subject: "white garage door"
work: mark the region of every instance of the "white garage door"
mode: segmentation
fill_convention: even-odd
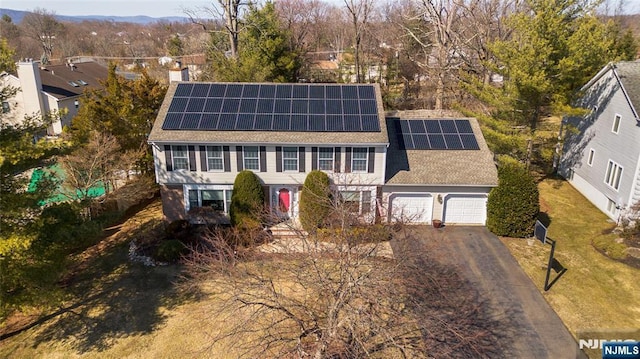
[[[487,197],[484,195],[448,195],[446,198],[444,208],[444,220],[445,224],[475,224],[486,225],[486,209]]]
[[[426,223],[431,221],[432,217],[433,197],[427,194],[394,194],[391,198],[391,203],[392,211],[391,215],[392,219],[399,220],[409,223]]]

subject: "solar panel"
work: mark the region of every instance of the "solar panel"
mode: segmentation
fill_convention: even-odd
[[[309,91],[309,97],[313,99],[324,99],[325,97],[325,86],[321,85],[313,85],[315,86],[310,86]]]
[[[307,85],[297,85],[293,87],[293,98],[305,98],[305,99],[309,97],[309,86]]]
[[[204,98],[208,96],[209,89],[211,84],[207,84],[199,83],[198,84],[194,84],[193,89],[191,93],[191,97],[202,97]]]
[[[375,100],[376,98],[374,88],[371,86],[358,86],[359,98],[362,99],[370,99]]]
[[[235,129],[238,130],[253,130],[254,128],[254,124],[255,114],[250,114],[242,113],[238,115]]]
[[[345,131],[348,131],[361,132],[362,129],[362,125],[360,120],[360,116],[352,115],[345,115],[344,118],[344,127]]]
[[[323,115],[313,114],[309,116],[309,122],[308,120],[309,130],[311,131],[318,132],[322,132],[327,131],[326,126],[326,120],[325,115]]]
[[[428,138],[430,144],[430,148],[434,150],[442,150],[446,149],[446,146],[443,135],[439,134],[430,134],[429,133]]]
[[[327,85],[325,89],[326,97],[326,98],[333,99],[338,99],[342,98],[341,92],[341,88],[339,86],[335,85]]]
[[[262,84],[261,86],[260,84],[259,97],[262,98],[274,98],[275,96],[276,86],[274,85],[268,85]]]
[[[345,114],[358,114],[360,113],[359,106],[359,102],[356,100],[345,100],[342,102],[343,108],[343,110]]]
[[[199,126],[200,120],[202,116],[202,114],[198,113],[188,113],[184,115],[181,125],[181,129],[197,129]]]
[[[227,98],[237,98],[241,97],[243,86],[242,84],[229,84],[226,91],[225,96]]]
[[[360,110],[362,114],[368,114],[366,115],[373,114],[377,114],[377,102],[373,100],[361,100],[360,103]]]
[[[455,123],[458,130],[458,133],[472,134],[473,132],[472,128],[469,121],[467,120],[455,120]]]
[[[196,112],[200,113],[203,112],[203,109],[205,105],[206,99],[204,98],[190,98],[186,109],[185,112]]]
[[[217,129],[218,123],[218,115],[205,114],[204,113],[200,122],[199,129],[208,130],[213,130]]]
[[[273,115],[269,114],[257,114],[255,120],[254,130],[271,130],[272,126],[272,123]]]
[[[218,126],[217,129],[220,130],[231,130],[235,128],[237,115],[235,114],[221,114],[218,122]]]
[[[447,148],[448,149],[464,149],[463,145],[458,134],[445,134],[444,137]]]
[[[474,150],[478,150],[479,146],[476,139],[474,135],[466,134],[462,134],[460,135],[463,145],[464,149]]]
[[[380,130],[379,120],[377,116],[375,115],[365,115],[367,116],[362,116],[362,130],[366,132],[379,132]]]
[[[203,112],[210,113],[219,113],[222,106],[223,100],[224,99],[218,98],[208,98],[210,99],[206,99],[206,102],[204,107]]]
[[[358,99],[358,90],[356,86],[343,86],[342,89],[342,98],[345,99]]]
[[[169,112],[183,112],[186,108],[189,99],[185,97],[181,97],[179,98],[174,98],[169,107],[168,113]]]
[[[415,120],[396,120],[396,130],[398,133],[398,140],[406,149],[429,150],[478,150],[479,146],[469,120],[459,119],[435,119],[425,120],[419,119]]]
[[[212,84],[210,87],[209,93],[208,97],[216,97],[223,98],[225,95],[227,85],[225,84]]]
[[[179,83],[176,87],[163,124],[163,129],[191,129],[231,131],[238,130],[286,131],[337,132],[380,132],[379,108],[375,86],[367,84],[350,85],[336,84],[282,84],[202,83]],[[453,128],[463,128],[464,124],[453,123]]]
[[[290,130],[293,131],[305,131],[308,127],[308,116],[306,115],[291,115]]]
[[[235,98],[225,98],[223,102],[223,104],[221,112],[224,113],[237,113],[239,108],[240,100]]]
[[[290,126],[290,117],[292,117],[288,114],[275,114],[273,118],[273,122],[272,129],[275,130],[289,130]]]
[[[305,99],[306,100],[293,100],[291,110],[292,113],[299,114],[304,114],[308,113],[308,105],[309,101]]]
[[[342,101],[338,100],[326,100],[326,113],[329,114],[342,114],[343,112],[342,105]]]
[[[186,97],[190,96],[194,84],[186,83],[181,83],[177,85],[176,91],[174,95],[176,97]]]
[[[286,114],[290,114],[291,112],[291,100],[287,99],[276,99],[275,102],[274,113]]]
[[[339,132],[344,131],[344,124],[343,117],[340,115],[327,115],[326,120],[326,130],[329,131],[335,131]]]
[[[180,125],[183,115],[182,113],[169,113],[165,118],[162,128],[166,130],[171,130],[180,129]]]
[[[258,99],[257,108],[256,112],[259,113],[267,113],[272,114],[274,111],[274,100],[272,99]]]
[[[243,98],[256,98],[258,97],[259,89],[259,85],[247,84],[244,87],[242,95]]]
[[[278,85],[276,88],[276,98],[286,99],[290,99],[292,96],[292,85]]]
[[[240,104],[239,111],[241,113],[254,114],[256,113],[257,99],[253,98],[244,98],[240,100]]]

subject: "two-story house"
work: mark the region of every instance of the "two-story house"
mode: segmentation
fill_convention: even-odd
[[[498,181],[491,155],[474,119],[407,119],[385,118],[379,86],[374,84],[311,84],[205,83],[173,82],[170,87],[148,139],[153,148],[157,181],[161,186],[164,213],[167,220],[187,218],[190,210],[197,207],[210,206],[223,213],[228,212],[234,180],[238,172],[244,170],[254,171],[262,182],[266,194],[265,203],[280,216],[297,218],[300,192],[307,173],[313,170],[325,171],[343,200],[367,221],[379,216],[386,220],[401,216],[417,222],[430,222],[432,218],[442,219],[445,213],[450,213],[451,222],[483,224],[486,218],[486,194]]]
[[[612,219],[618,220],[630,206],[640,201],[640,119],[639,115],[640,105],[640,61],[609,63],[582,88],[583,93],[579,105],[589,112],[584,116],[564,118],[564,125],[566,136],[559,168],[559,172],[578,190],[598,208]]]
[[[39,62],[31,59],[25,59],[17,63],[17,75],[3,73],[2,80],[2,86],[9,86],[19,89],[18,93],[11,98],[4,100],[2,104],[3,119],[13,124],[21,123],[26,116],[38,116],[55,111],[62,114],[59,120],[52,123],[47,132],[51,135],[60,135],[64,126],[68,126],[79,109],[81,96],[85,90],[90,89],[102,88],[100,81],[106,80],[108,72],[107,68],[94,62],[84,62],[68,63],[60,65],[43,65]]]

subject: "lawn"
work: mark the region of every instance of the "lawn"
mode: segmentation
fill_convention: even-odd
[[[550,220],[548,236],[557,241],[555,257],[568,270],[547,293],[543,290],[548,258],[551,246],[537,241],[531,246],[526,240],[506,238],[502,239],[512,253],[574,336],[579,337],[581,332],[590,331],[634,329],[640,328],[640,270],[610,259],[595,249],[592,243],[615,243],[616,235],[609,232],[615,225],[589,202],[567,182],[559,180],[546,180],[539,184],[542,212],[546,212]]]

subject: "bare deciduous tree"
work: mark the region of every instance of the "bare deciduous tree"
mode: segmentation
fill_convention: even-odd
[[[209,7],[203,7],[193,10],[186,9],[184,12],[190,19],[194,23],[201,25],[204,30],[210,32],[218,32],[221,30],[212,29],[212,26],[202,19],[198,14],[202,13],[211,15],[214,19],[222,19],[224,31],[228,36],[231,56],[233,58],[237,58],[238,54],[239,35],[241,30],[241,23],[242,9],[247,3],[240,0],[217,0],[217,4],[213,4]]]
[[[407,250],[400,258],[391,256],[388,244],[390,229],[377,225],[357,225],[350,207],[334,199],[332,203],[334,211],[332,225],[314,235],[298,232],[298,237],[285,245],[281,242],[272,243],[262,250],[237,245],[241,242],[253,243],[251,234],[229,230],[211,232],[195,250],[188,263],[190,278],[186,285],[206,286],[219,301],[213,310],[204,315],[222,324],[219,331],[211,334],[211,346],[224,347],[237,357],[348,358],[379,357],[449,357],[454,354],[463,357],[483,357],[500,356],[502,348],[496,345],[498,330],[504,330],[500,319],[492,318],[487,304],[481,301],[472,287],[453,270],[434,261],[412,261]],[[397,241],[408,243],[416,241],[407,230]]]
[[[45,63],[52,58],[53,54],[54,44],[56,40],[64,31],[64,25],[59,22],[55,19],[55,13],[43,9],[37,8],[25,16],[22,21],[22,27],[27,35],[36,40],[41,44],[43,51],[43,59]]]
[[[362,74],[361,53],[361,46],[363,38],[369,24],[369,22],[374,10],[374,0],[344,0],[347,12],[350,18],[351,24],[353,27],[353,36],[354,58],[356,74],[356,82],[362,82],[363,80]]]
[[[66,195],[73,199],[83,200],[89,198],[91,189],[100,185],[104,186],[106,192],[115,188],[117,175],[120,172],[128,173],[129,169],[133,168],[134,161],[141,154],[122,153],[116,138],[112,135],[95,132],[93,132],[88,143],[75,151],[71,154],[61,158],[60,163],[64,171],[64,177],[63,184],[67,188]]]

